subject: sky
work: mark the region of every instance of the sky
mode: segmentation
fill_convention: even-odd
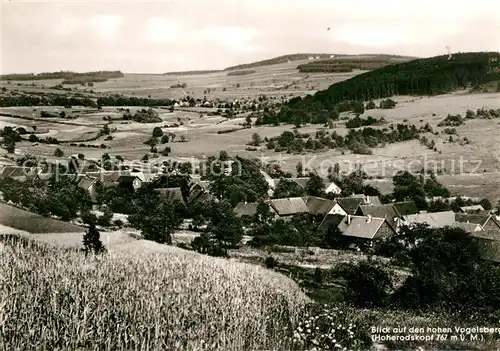
[[[222,69],[228,66],[294,53],[321,53],[344,54],[383,53],[423,57],[446,54],[448,46],[452,52],[477,51],[500,51],[500,6],[497,0],[458,1],[436,0],[403,1],[389,0],[194,0],[106,1],[88,0],[82,1],[0,0],[0,73],[32,73],[66,70],[79,72],[101,70],[120,70],[126,73],[158,73],[187,70]]]

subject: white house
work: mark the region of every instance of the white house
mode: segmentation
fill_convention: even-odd
[[[324,192],[327,194],[341,194],[342,189],[336,184],[333,182],[326,184],[326,186]]]

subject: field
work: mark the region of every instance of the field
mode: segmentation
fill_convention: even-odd
[[[85,228],[80,227],[69,223],[42,216],[34,213],[25,211],[21,209],[7,205],[4,203],[0,203],[0,225],[13,228],[19,231],[27,232],[36,234],[51,233],[81,233],[85,232]]]
[[[229,75],[224,71],[209,73],[186,75],[125,74],[124,78],[109,79],[105,82],[95,83],[93,88],[75,86],[71,86],[72,90],[102,93],[110,92],[143,97],[179,99],[187,95],[198,97],[206,96],[210,99],[236,99],[246,97],[256,97],[262,94],[269,96],[277,96],[304,95],[316,90],[324,89],[334,82],[347,79],[363,71],[357,71],[340,74],[318,73],[311,74],[299,73],[296,68],[298,64],[310,62],[307,60],[302,60],[268,66],[264,66],[252,68],[255,73],[243,75]],[[48,88],[60,84],[63,80],[40,80],[38,81],[14,81],[8,86],[5,81],[0,81],[0,87],[4,86],[9,89],[13,89],[48,92]],[[187,88],[169,88],[179,83],[187,83]],[[206,90],[210,88],[210,93]]]
[[[457,134],[454,138],[469,138],[470,144],[448,143],[448,135],[442,133],[436,136],[429,135],[435,141],[437,151],[430,150],[416,141],[392,144],[374,149],[372,155],[342,154],[338,149],[306,154],[279,154],[266,149],[264,145],[256,151],[247,151],[247,145],[253,133],[258,133],[263,139],[277,136],[287,130],[292,130],[293,125],[271,126],[255,126],[243,130],[244,117],[229,119],[218,116],[207,116],[207,108],[183,108],[172,113],[165,110],[158,110],[162,123],[145,123],[114,121],[108,126],[117,130],[111,134],[114,140],[104,142],[104,137],[84,144],[91,145],[107,144],[108,149],[70,146],[69,142],[80,144],[81,140],[93,138],[104,124],[103,116],[115,118],[121,115],[115,108],[107,107],[101,111],[78,109],[66,112],[79,117],[70,121],[59,118],[46,118],[43,122],[35,121],[37,127],[46,131],[38,137],[51,136],[68,142],[61,145],[18,143],[16,154],[31,153],[51,158],[57,146],[67,154],[83,153],[88,158],[99,158],[105,151],[113,156],[119,155],[129,161],[138,160],[149,151],[149,147],[143,143],[150,138],[153,128],[159,125],[163,131],[177,134],[175,142],[167,144],[173,149],[169,157],[159,157],[156,161],[167,159],[201,159],[225,150],[230,154],[246,157],[260,157],[264,160],[280,162],[283,169],[294,173],[296,164],[301,161],[309,167],[325,172],[329,166],[338,162],[344,171],[353,170],[357,163],[364,165],[366,173],[374,177],[388,180],[400,169],[417,169],[425,166],[441,174],[440,179],[454,194],[478,197],[488,197],[494,201],[500,198],[500,190],[497,185],[500,180],[500,126],[496,120],[468,120],[457,128]],[[361,117],[373,116],[386,118],[387,123],[376,128],[385,128],[391,123],[405,123],[414,124],[418,127],[428,123],[437,131],[445,129],[436,126],[448,113],[465,115],[466,109],[491,108],[500,108],[499,93],[471,94],[463,91],[450,94],[422,98],[399,96],[394,98],[398,103],[396,108],[388,110],[376,109],[366,111]],[[30,126],[32,121],[0,116],[0,124],[15,126]],[[30,117],[32,113],[31,107],[1,108],[0,113],[9,113]],[[301,128],[301,132],[314,134],[316,130],[324,128],[320,125],[308,125]],[[341,119],[332,130],[342,135],[348,133]],[[220,135],[216,132],[237,128],[241,130]],[[177,127],[164,128],[175,123],[181,124]],[[179,142],[183,135],[188,142]],[[158,145],[159,152],[165,146]],[[341,118],[350,117],[344,113]],[[196,76],[187,76],[192,80]],[[132,114],[137,108],[131,108]],[[37,110],[45,109],[38,106]]]
[[[90,259],[77,252],[51,248],[32,243],[24,247],[20,244],[4,245],[0,243],[0,268],[4,273],[0,290],[2,305],[2,330],[0,342],[5,349],[74,349],[94,347],[107,350],[126,349],[219,349],[230,350],[253,349],[285,349],[290,348],[289,329],[296,325],[299,314],[307,299],[293,282],[278,274],[251,265],[210,258],[172,247],[163,246],[163,252],[137,249],[110,253],[106,258]]]

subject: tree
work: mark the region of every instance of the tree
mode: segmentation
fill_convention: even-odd
[[[400,253],[403,252],[408,259],[412,274],[395,293],[394,299],[405,306],[419,308],[435,306],[438,304],[443,306],[459,308],[467,306],[471,308],[493,306],[500,307],[498,298],[499,280],[498,269],[481,259],[480,249],[477,240],[462,229],[449,227],[433,229],[423,225],[419,225],[413,228],[402,227],[401,235],[393,239],[400,246],[396,251]],[[492,272],[497,276],[491,276]]]
[[[139,229],[146,240],[151,240],[160,243],[172,244],[172,234],[175,230],[182,222],[182,205],[177,199],[160,199],[158,195],[150,192],[145,192],[136,203],[135,211],[129,218],[129,222],[134,228]]]
[[[251,126],[252,121],[250,116],[248,115],[245,120],[245,125],[249,127]]]
[[[100,239],[100,234],[93,222],[90,222],[88,231],[84,234],[83,239],[84,250],[86,255],[92,252],[95,254],[105,253],[106,249]]]
[[[286,178],[280,178],[279,182],[275,188],[273,198],[277,198],[300,197],[305,195],[305,189],[297,183],[293,181]]]
[[[64,156],[64,152],[59,148],[56,148],[55,152],[54,150],[54,156],[57,157],[62,157]]]
[[[243,234],[243,226],[240,218],[236,217],[232,205],[226,201],[217,202],[213,201],[207,205],[209,222],[207,226],[207,238],[210,243],[210,249],[208,254],[215,256],[219,256],[228,257],[228,249],[237,247],[241,241]]]
[[[225,161],[229,160],[229,157],[227,151],[223,150],[221,152],[220,150],[219,156],[219,160],[221,161]]]
[[[257,133],[253,133],[252,135],[252,139],[249,145],[254,146],[260,146],[260,145],[262,142],[261,136]]]
[[[483,198],[485,199],[482,199],[479,203],[484,209],[489,211],[490,210],[493,208],[491,203],[487,198]]]
[[[357,115],[363,114],[365,109],[363,103],[361,102],[356,101],[353,105],[352,111]]]
[[[375,109],[376,107],[376,105],[373,100],[371,100],[367,103],[366,108],[366,110]]]
[[[153,130],[152,135],[154,138],[161,137],[163,136],[163,132],[161,128],[159,127],[155,127]]]
[[[35,143],[33,142],[38,142],[39,140],[39,138],[34,134],[30,134],[29,138],[28,139],[30,142]]]
[[[314,196],[320,196],[322,195],[325,188],[325,184],[323,179],[317,174],[313,173],[311,173],[309,177],[310,178],[307,183],[306,186],[306,191],[309,195]]]
[[[61,111],[59,114],[59,115],[61,118],[65,118],[66,116],[66,112],[65,111]]]
[[[336,270],[336,273],[346,280],[346,296],[349,301],[354,304],[361,307],[376,306],[383,306],[389,301],[389,293],[392,288],[392,282],[389,273],[381,266],[372,261],[363,261],[358,263],[349,263],[340,265]]]
[[[299,161],[296,165],[297,178],[298,177],[302,177],[303,175],[303,163]]]
[[[168,134],[164,134],[161,138],[161,143],[164,144],[169,142],[169,136]]]

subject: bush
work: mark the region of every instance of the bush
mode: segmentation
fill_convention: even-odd
[[[163,132],[161,128],[160,127],[156,127],[153,129],[152,136],[152,137],[157,138],[157,137],[161,137],[163,136]]]
[[[265,260],[265,264],[267,268],[271,269],[275,268],[278,264],[278,262],[274,257],[270,256],[268,256]]]
[[[370,327],[365,327],[351,323],[356,319],[355,312],[351,315],[346,308],[342,309],[325,305],[321,305],[313,304],[308,307],[303,317],[294,331],[293,338],[295,349],[306,350],[367,350],[371,349],[372,343],[371,338],[367,331]]]
[[[57,157],[62,157],[64,156],[64,152],[59,148],[56,148],[55,152],[54,150],[54,156]]]
[[[355,305],[364,307],[371,306],[385,306],[389,301],[389,295],[392,289],[392,282],[388,273],[385,268],[372,261],[368,261],[355,264],[351,263],[343,264],[336,269],[336,273],[346,280],[346,299]]]

